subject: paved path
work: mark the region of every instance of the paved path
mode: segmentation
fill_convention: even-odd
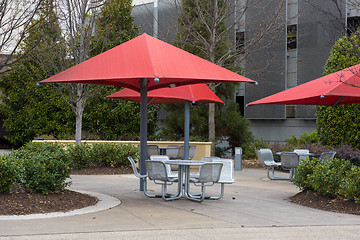
[[[0,220],[0,239],[135,239],[264,239],[268,240],[295,239],[360,239],[360,216],[327,212],[313,209],[289,203],[288,198],[298,192],[295,186],[287,181],[271,181],[267,179],[265,170],[249,169],[235,172],[236,183],[225,186],[225,195],[221,200],[215,201],[205,200],[202,204],[184,199],[168,202],[158,199],[150,199],[145,197],[142,192],[138,192],[139,180],[132,175],[72,176],[73,183],[72,188],[106,194],[120,199],[121,204],[108,210],[73,216],[26,220]],[[208,189],[214,194],[220,189],[215,186]],[[159,186],[151,185],[151,189],[159,190]]]

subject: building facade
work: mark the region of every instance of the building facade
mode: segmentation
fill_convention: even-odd
[[[329,1],[325,0],[259,0],[255,1],[239,0],[228,0],[231,13],[228,18],[228,24],[231,28],[230,38],[234,43],[236,49],[240,51],[239,63],[244,69],[243,75],[257,81],[260,85],[243,84],[237,89],[234,99],[239,105],[245,117],[249,121],[253,133],[256,139],[261,139],[271,142],[281,142],[293,135],[298,137],[305,132],[313,132],[316,128],[315,106],[287,105],[259,105],[244,107],[248,103],[323,76],[323,67],[329,55],[331,48],[337,39],[349,33],[358,26],[360,19],[360,9],[354,1],[346,0]],[[145,32],[158,38],[171,43],[177,33],[177,17],[179,13],[179,1],[173,0],[134,0],[135,6],[133,12],[136,24],[141,26],[141,32]]]

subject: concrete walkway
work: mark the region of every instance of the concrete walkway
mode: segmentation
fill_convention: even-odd
[[[298,192],[295,186],[287,181],[271,181],[266,179],[266,170],[250,169],[235,172],[236,183],[225,186],[225,195],[221,200],[215,201],[205,200],[202,204],[184,199],[169,202],[165,202],[161,198],[153,199],[145,197],[143,193],[138,191],[140,181],[132,175],[72,176],[73,183],[72,188],[105,194],[119,199],[121,204],[111,209],[79,215],[41,219],[19,220],[0,220],[0,239],[135,239],[264,239],[268,240],[295,239],[359,239],[360,233],[360,216],[327,212],[313,209],[289,203],[288,198]],[[216,194],[220,188],[214,186],[209,188],[210,193]],[[150,188],[159,191],[159,186],[151,185]]]

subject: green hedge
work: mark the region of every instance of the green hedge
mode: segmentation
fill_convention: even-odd
[[[138,159],[138,148],[131,145],[120,145],[109,143],[102,143],[90,145],[86,144],[80,145],[64,145],[52,143],[34,143],[30,142],[21,148],[13,151],[0,158],[0,192],[9,192],[12,186],[15,185],[28,191],[34,191],[46,194],[51,191],[61,190],[70,185],[72,182],[67,182],[72,168],[76,169],[80,169],[92,166],[108,166],[115,167],[126,166],[130,164],[126,157],[131,156]]]
[[[360,204],[360,167],[353,165],[350,161],[336,158],[330,160],[324,161],[315,158],[303,160],[297,169],[294,178],[294,184],[302,190],[310,190],[321,194],[326,197],[334,198],[339,197],[353,200],[359,204]]]
[[[66,153],[71,161],[71,166],[76,169],[82,169],[88,167],[100,166],[118,167],[125,166],[129,166],[130,163],[126,157],[131,156],[136,159],[139,155],[139,151],[138,148],[130,144],[99,143],[90,145],[89,144],[75,145],[69,145],[66,149]]]
[[[16,178],[16,163],[13,158],[7,157],[2,157],[4,156],[0,157],[0,193],[9,191],[13,183],[15,182]]]

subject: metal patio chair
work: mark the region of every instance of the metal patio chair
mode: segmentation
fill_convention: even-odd
[[[281,155],[281,166],[285,169],[290,171],[289,174],[289,178],[287,179],[291,180],[293,178],[295,171],[299,164],[300,160],[300,159],[299,155],[295,152],[282,152]]]
[[[203,157],[201,161],[208,162],[213,162],[222,163],[223,165],[218,183],[221,184],[221,191],[220,195],[212,197],[205,197],[205,199],[209,199],[216,200],[222,198],[224,194],[224,184],[231,184],[235,182],[234,175],[234,163],[232,159],[227,159],[216,157]],[[198,173],[190,175],[191,178],[199,178],[200,171],[200,167]]]
[[[128,156],[128,160],[129,160],[133,169],[135,176],[141,179],[143,179],[143,184],[144,194],[148,197],[154,198],[156,197],[160,197],[160,196],[152,194],[149,194],[147,191],[147,179],[148,175],[142,175],[138,172],[135,161],[134,160],[131,156]]]
[[[166,155],[171,159],[176,159],[176,158],[178,155],[179,149],[179,145],[169,145],[167,146]]]
[[[152,155],[151,157],[150,155],[150,160],[165,161],[166,161],[170,160],[169,156],[165,155]],[[177,178],[178,176],[178,174],[171,171],[171,166],[167,164],[164,165],[166,165],[166,169],[167,171],[168,177],[173,178]]]
[[[329,151],[327,152],[322,152],[319,158],[324,161],[329,159],[333,159],[335,157],[336,153],[335,151]]]
[[[293,153],[294,152],[298,154],[299,155],[300,155],[299,157],[300,161],[304,160],[309,156],[300,156],[303,154],[305,154],[305,155],[310,153],[308,149],[294,149]]]
[[[198,194],[190,194],[190,190],[189,188],[187,193],[191,198],[191,199],[195,201],[202,202],[205,198],[206,194],[205,190],[207,186],[211,186],[219,182],[220,177],[222,168],[223,167],[223,163],[217,162],[206,162],[205,164],[200,167],[199,176],[198,178],[190,179],[190,183],[194,183],[195,186],[201,186],[201,192]]]
[[[151,155],[160,155],[160,149],[158,145],[147,145],[148,154],[147,155],[147,159],[149,159]],[[140,150],[140,145],[138,145],[138,149]]]
[[[255,150],[258,159],[261,164],[266,166],[267,170],[267,177],[272,180],[284,180],[288,178],[279,177],[275,175],[275,167],[279,167],[281,166],[281,162],[275,162],[273,156],[271,149],[258,149],[260,150]],[[272,171],[272,176],[270,176],[270,168]]]
[[[179,193],[173,195],[169,195],[167,192],[167,187],[168,185],[172,185],[174,182],[178,182],[178,178],[175,178],[169,177],[167,172],[166,165],[163,161],[152,160],[150,160],[145,161],[147,171],[147,175],[149,179],[154,181],[155,184],[159,184],[162,185],[162,197],[165,201],[172,200],[180,198],[181,194]]]

